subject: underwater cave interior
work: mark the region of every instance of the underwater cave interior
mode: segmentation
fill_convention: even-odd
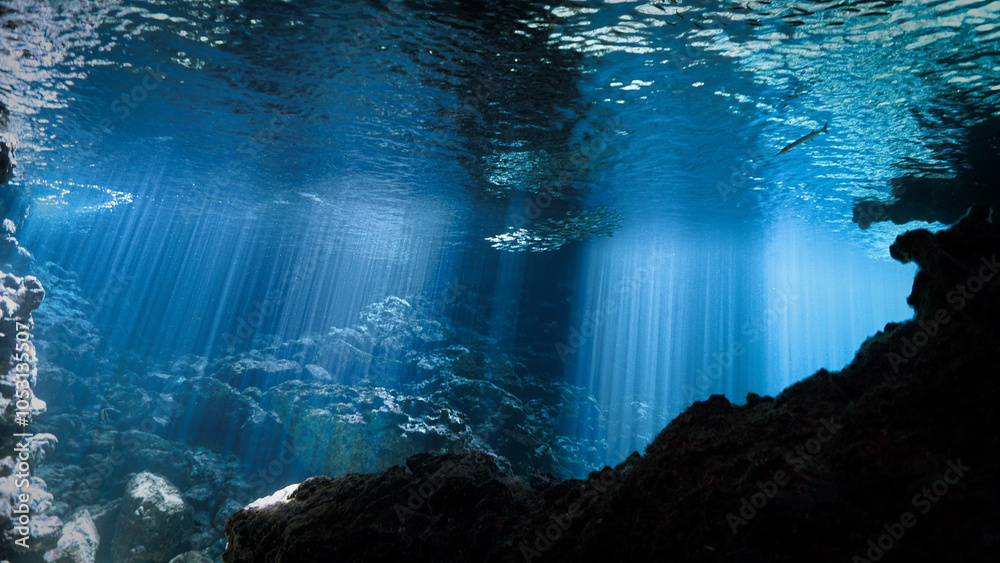
[[[575,480],[647,450],[668,423],[715,394],[749,408],[818,372],[848,367],[865,339],[915,317],[909,296],[921,260],[894,260],[889,245],[908,230],[940,234],[978,203],[997,205],[1000,142],[1000,3],[972,0],[840,2],[833,0],[520,1],[116,0],[103,2],[7,0],[0,3],[0,193],[3,349],[13,354],[4,367],[0,500],[9,522],[0,524],[0,559],[14,563],[222,561],[227,518],[251,502],[311,477],[383,472],[418,454],[487,454],[504,474]],[[31,451],[22,481],[17,455]]]

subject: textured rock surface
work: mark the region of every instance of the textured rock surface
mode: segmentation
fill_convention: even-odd
[[[367,389],[350,386],[305,384],[301,382],[289,382],[268,392],[264,404],[284,420],[295,443],[298,460],[313,471],[336,475],[358,471],[366,467],[387,466],[402,462],[411,455],[427,451],[445,451],[462,440],[460,434],[468,429],[460,415],[425,398],[404,395],[382,388]]]
[[[194,513],[182,544],[210,558],[220,557],[225,545],[222,529],[228,517],[255,497],[314,473],[338,474],[375,471],[399,464],[418,452],[446,453],[466,449],[497,452],[496,465],[522,473],[546,471],[562,475],[576,474],[599,445],[577,444],[556,433],[558,417],[576,404],[593,419],[601,417],[596,405],[576,388],[548,383],[513,356],[495,353],[496,342],[468,330],[460,334],[428,317],[426,304],[390,297],[366,307],[357,324],[283,343],[273,339],[254,350],[218,358],[187,355],[160,363],[107,349],[89,318],[104,296],[90,303],[81,294],[76,275],[49,262],[38,267],[38,274],[51,290],[37,316],[37,348],[46,360],[39,365],[38,388],[53,399],[38,428],[63,438],[56,453],[37,470],[54,495],[50,512],[67,519],[81,509],[89,510],[101,540],[96,559],[109,561],[124,503],[124,487],[131,475],[150,470],[175,484]],[[59,536],[57,528],[47,549],[51,549]]]
[[[10,116],[8,108],[0,101],[0,260],[5,260],[19,267],[24,266],[30,254],[25,248],[21,247],[16,237],[17,231],[22,227],[31,203],[30,190],[25,186],[14,186],[7,183],[14,176],[17,167],[14,137],[8,134]],[[5,30],[5,52],[18,51],[7,46],[8,41],[12,43],[16,34],[11,32],[19,28],[32,27],[20,18],[24,15],[19,9],[0,5],[0,28]],[[30,57],[28,50],[22,48],[23,57],[5,57],[5,63]],[[5,74],[11,73],[12,69],[4,68]]]
[[[257,434],[274,435],[279,427],[273,414],[269,416],[252,400],[226,384],[203,376],[211,362],[202,357],[179,357],[166,365],[148,366],[143,358],[130,354],[117,355],[100,345],[99,333],[89,319],[94,309],[114,295],[104,291],[90,304],[81,296],[75,274],[48,263],[39,265],[37,271],[48,289],[43,306],[36,312],[33,338],[39,354],[37,392],[50,399],[46,415],[35,420],[39,440],[43,431],[62,437],[57,450],[52,451],[53,441],[48,438],[36,453],[39,460],[47,453],[45,462],[33,468],[39,484],[44,480],[50,492],[46,513],[68,521],[83,508],[90,513],[101,541],[97,549],[97,561],[111,561],[111,545],[124,501],[125,485],[132,475],[149,470],[163,476],[179,488],[182,499],[195,510],[180,544],[216,559],[224,549],[223,526],[227,516],[254,497],[246,480],[251,470],[241,466],[232,452],[243,444],[246,449],[260,448],[253,440]],[[41,563],[44,551],[53,549],[61,531],[57,525],[49,542],[30,554],[18,553],[24,563]],[[218,424],[231,434],[194,431],[197,440],[183,440],[176,436],[207,423]],[[266,462],[249,458],[255,469]]]
[[[189,378],[167,376],[161,394],[172,407],[169,413],[169,423],[164,432],[168,438],[237,454],[247,467],[256,467],[273,459],[286,435],[277,416],[261,408],[253,398],[222,382],[210,377],[199,377]]]
[[[365,475],[349,475],[337,478],[315,477],[302,482],[286,500],[279,500],[265,508],[242,510],[227,523],[227,535],[231,541],[224,561],[300,561],[427,560],[443,553],[459,554],[467,561],[481,561],[525,517],[540,506],[537,496],[522,480],[513,478],[497,466],[493,458],[481,452],[435,456],[423,454],[409,458],[406,467],[392,467],[375,479]],[[333,526],[332,535],[317,534],[319,522],[336,523],[356,519],[360,513],[365,517],[354,526]],[[426,533],[435,533],[436,537],[425,543],[413,540]],[[446,506],[448,522],[443,522],[442,511]],[[349,527],[351,534],[339,533]]]
[[[132,477],[127,486],[124,504],[117,520],[115,536],[112,542],[112,559],[119,563],[161,563],[189,549],[184,544],[193,516],[193,509],[184,502],[179,490],[163,478],[151,473],[145,472]]]
[[[852,364],[837,374],[822,370],[772,398],[753,395],[740,407],[719,396],[695,404],[668,425],[641,456],[636,455],[585,480],[556,481],[545,477],[514,478],[488,457],[418,456],[378,474],[308,479],[284,502],[241,510],[228,520],[226,562],[361,560],[594,561],[988,561],[1000,550],[1000,452],[998,441],[1000,385],[995,376],[1000,360],[1000,283],[994,281],[1000,271],[1000,226],[988,220],[989,210],[977,208],[952,229],[935,235],[919,230],[899,237],[891,250],[899,260],[916,262],[920,267],[909,301],[917,310],[914,320],[888,326],[863,344]]]
[[[55,548],[47,552],[44,556],[46,563],[95,563],[100,539],[97,529],[89,512],[84,509],[79,511],[63,526],[60,537]]]
[[[331,374],[332,382],[349,385],[362,382],[380,386],[396,385],[405,374],[408,361],[424,352],[441,346],[455,336],[444,325],[421,314],[407,301],[399,297],[391,296],[367,306],[361,311],[359,324],[341,328],[334,327],[327,334],[307,336],[291,342],[281,343],[274,351],[274,361],[292,360],[303,366],[312,365],[321,367]]]
[[[574,441],[558,433],[560,417],[600,422],[605,418],[596,403],[579,388],[551,381],[531,371],[517,358],[495,352],[497,343],[472,331],[458,332],[430,318],[426,310],[398,297],[389,297],[363,308],[357,325],[331,329],[327,334],[305,336],[294,341],[274,342],[250,351],[217,359],[181,358],[168,368],[169,373],[148,373],[134,383],[150,392],[148,400],[177,405],[182,413],[170,419],[165,436],[239,454],[253,474],[254,487],[274,483],[278,473],[285,479],[295,472],[279,459],[291,457],[305,474],[363,472],[387,468],[418,452],[444,453],[464,448],[494,451],[505,457],[516,472],[544,471],[563,476],[580,474],[593,458],[603,454],[603,443]],[[123,396],[117,404],[136,402]],[[293,451],[283,451],[290,441]],[[113,390],[104,395],[119,397]]]
[[[66,401],[61,403],[72,411],[78,410],[83,399],[93,392],[94,376],[98,368],[98,351],[100,339],[94,326],[90,321],[93,311],[79,307],[78,299],[79,291],[75,274],[63,270],[53,263],[46,263],[37,274],[43,278],[48,289],[45,306],[35,314],[36,325],[44,328],[44,333],[40,332],[36,340],[39,356],[46,358],[42,370],[56,370],[61,366],[72,370],[77,377],[76,383],[82,385],[90,384],[92,388],[81,388],[70,396],[75,402]],[[46,372],[40,384],[62,396],[67,394],[59,384],[68,383],[57,378],[53,382]]]
[[[199,551],[190,551],[179,555],[170,560],[169,563],[212,563],[213,560]]]
[[[0,184],[4,184],[13,176],[14,170],[14,164],[13,151],[6,139],[0,139]],[[0,114],[0,122],[5,121],[6,113],[5,108]]]
[[[44,298],[45,292],[38,280],[30,276],[22,278],[0,272],[0,377],[0,558],[11,557],[36,558],[55,545],[62,522],[49,512],[53,496],[47,491],[45,482],[33,475],[35,467],[52,451],[57,440],[50,434],[40,434],[30,437],[15,437],[14,433],[25,433],[25,424],[46,411],[46,403],[34,395],[38,379],[38,363],[32,336],[34,326],[31,315]],[[26,507],[31,521],[27,526],[21,526],[19,530],[28,530],[27,538],[14,527],[14,511]],[[19,539],[28,543],[28,549],[12,543]],[[19,471],[19,463],[27,463],[28,471]],[[18,501],[23,493],[30,499],[25,503]]]

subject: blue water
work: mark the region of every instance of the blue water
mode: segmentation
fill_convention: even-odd
[[[707,3],[571,2],[547,8],[519,2],[466,6],[461,3],[145,2],[31,8],[39,30],[22,30],[16,44],[48,56],[3,59],[2,90],[20,160],[13,186],[30,191],[31,208],[18,238],[38,266],[50,262],[75,275],[105,351],[167,361],[190,353],[213,357],[355,324],[363,307],[392,295],[437,301],[441,320],[495,338],[495,350],[520,356],[529,347],[544,378],[582,385],[604,412],[599,424],[563,416],[566,432],[607,441],[594,466],[640,451],[675,414],[716,392],[742,403],[747,393],[773,394],[822,368],[843,368],[866,337],[913,314],[905,302],[915,270],[889,260],[887,246],[905,229],[942,225],[877,223],[864,232],[850,220],[856,198],[889,196],[889,179],[918,168],[947,176],[956,172],[944,155],[960,145],[962,128],[997,112],[1000,64],[993,48],[1000,37],[1000,9],[995,2],[900,2],[843,12],[832,2]],[[828,123],[830,132],[776,157],[781,147]]]

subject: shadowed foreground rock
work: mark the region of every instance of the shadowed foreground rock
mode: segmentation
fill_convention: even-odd
[[[741,407],[718,395],[693,405],[662,431],[643,456],[635,454],[613,469],[592,473],[588,479],[559,481],[541,476],[519,478],[505,473],[486,455],[413,456],[406,464],[377,474],[311,478],[267,506],[249,507],[234,514],[227,523],[226,563],[286,561],[713,561],[750,562],[781,561],[988,561],[1000,550],[999,432],[998,336],[1000,228],[989,220],[989,208],[978,207],[952,228],[937,235],[917,230],[901,236],[891,248],[894,258],[921,266],[908,301],[917,310],[914,320],[890,325],[864,343],[853,362],[839,373],[820,371],[772,398],[750,395]]]

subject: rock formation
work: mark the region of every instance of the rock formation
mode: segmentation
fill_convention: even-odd
[[[899,237],[890,250],[896,259],[920,265],[908,302],[916,309],[913,320],[890,324],[863,343],[853,362],[838,373],[821,370],[772,398],[749,395],[745,405],[735,405],[719,395],[693,405],[667,426],[641,456],[635,453],[616,467],[594,472],[586,479],[561,481],[542,474],[518,478],[484,454],[417,455],[381,473],[311,478],[269,500],[240,510],[227,521],[225,562],[362,560],[367,561],[705,561],[748,562],[793,561],[987,561],[1000,549],[1000,512],[994,499],[1000,491],[1000,456],[997,444],[1000,349],[1000,285],[994,280],[1000,271],[1000,225],[990,219],[990,210],[980,205],[949,230],[934,234],[919,229]]]
[[[223,527],[228,516],[255,498],[314,473],[340,474],[383,470],[417,453],[473,452],[490,457],[501,471],[577,474],[600,444],[583,444],[556,433],[558,416],[575,407],[592,419],[601,418],[596,404],[575,387],[546,381],[513,355],[495,353],[495,342],[469,329],[457,330],[432,319],[425,304],[392,296],[365,307],[356,324],[288,341],[272,339],[246,352],[214,358],[190,355],[159,362],[107,349],[89,318],[95,305],[84,300],[75,275],[49,262],[34,267],[48,290],[43,307],[36,312],[34,343],[41,358],[36,389],[50,400],[47,414],[36,422],[40,430],[60,436],[59,448],[36,471],[48,483],[50,512],[58,517],[47,545],[59,557],[87,557],[94,551],[98,562],[141,554],[142,544],[130,545],[130,526],[119,525],[128,508],[127,483],[146,471],[173,484],[194,514],[176,527],[183,528],[176,557],[182,560],[218,559],[224,549]],[[24,562],[41,563],[43,552]]]
[[[852,220],[862,229],[866,229],[876,222],[890,221],[896,224],[905,224],[913,221],[936,222],[951,224],[958,220],[972,204],[979,202],[1000,206],[1000,196],[993,181],[1000,175],[1000,116],[978,122],[965,133],[964,145],[959,157],[948,159],[955,161],[953,165],[957,172],[952,177],[942,177],[938,171],[908,174],[892,179],[890,199],[884,201],[872,198],[863,199],[855,203]]]
[[[181,496],[181,492],[163,477],[144,471],[130,479],[127,485],[124,503],[117,519],[115,539],[111,547],[113,561],[120,563],[160,563],[189,550],[190,545],[185,545],[194,512]]]
[[[36,396],[34,390],[37,383],[37,359],[34,346],[32,313],[44,298],[45,292],[38,280],[30,276],[22,278],[0,272],[0,380],[0,558],[13,557],[17,552],[38,554],[55,547],[62,521],[48,513],[53,497],[47,490],[45,482],[35,476],[36,466],[52,451],[57,440],[52,434],[32,432],[27,426],[46,410],[46,403]]]

